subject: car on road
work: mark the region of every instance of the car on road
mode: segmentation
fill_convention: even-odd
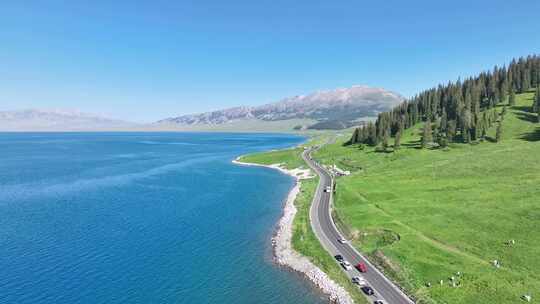
[[[343,256],[339,254],[334,256],[337,261],[339,262],[343,262],[344,260]]]
[[[331,191],[332,193],[332,189],[331,186],[326,186],[324,190],[324,192],[330,193]]]
[[[358,285],[363,286],[367,284],[367,283],[364,278],[363,278],[359,276],[353,276],[355,277],[351,277],[353,278],[351,279],[353,283]]]
[[[384,301],[380,300],[376,300],[372,303],[377,304],[385,304]]]
[[[367,295],[374,295],[374,291],[371,287],[367,286],[363,286],[362,288],[361,286],[361,290]]]
[[[342,244],[346,244],[347,242],[347,240],[341,237],[337,239],[339,243],[340,242]]]
[[[352,269],[351,264],[347,261],[343,261],[340,263],[342,267],[346,270],[350,270]]]
[[[365,264],[362,262],[361,262],[356,265],[355,264],[355,268],[360,272],[363,273],[367,272],[367,268]]]

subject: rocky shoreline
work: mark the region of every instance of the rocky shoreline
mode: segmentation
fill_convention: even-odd
[[[295,185],[289,193],[284,206],[283,215],[280,220],[275,234],[272,240],[274,259],[277,264],[288,267],[293,270],[303,274],[324,293],[328,295],[330,303],[349,304],[355,303],[345,289],[334,281],[325,273],[311,262],[309,259],[295,251],[292,246],[293,227],[293,223],[297,210],[294,203],[301,187],[301,180],[314,177],[309,169],[298,169],[289,170],[281,167],[280,164],[266,165],[247,163],[239,161],[240,156],[232,162],[239,165],[256,166],[265,167],[275,169],[294,177],[296,181]]]

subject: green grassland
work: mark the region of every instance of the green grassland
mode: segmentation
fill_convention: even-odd
[[[540,298],[540,223],[540,124],[535,122],[536,114],[529,113],[533,93],[517,94],[517,105],[508,109],[503,122],[502,142],[495,143],[495,126],[488,132],[488,140],[471,144],[452,144],[446,149],[419,149],[421,124],[404,132],[401,150],[391,153],[377,152],[372,147],[346,146],[341,145],[349,138],[343,138],[334,144],[325,146],[314,155],[319,161],[353,171],[352,175],[338,179],[335,201],[335,214],[357,247],[367,254],[421,303],[517,303],[521,294],[532,293],[534,303]],[[491,263],[495,259],[500,261],[501,267],[497,269]],[[450,276],[455,276],[456,288],[450,282]],[[514,239],[516,244],[508,246],[507,241]]]
[[[301,157],[302,150],[307,146],[321,145],[325,143],[331,138],[335,138],[339,133],[330,131],[328,132],[323,132],[309,133],[310,136],[307,142],[303,144],[293,148],[278,150],[256,153],[241,156],[239,160],[243,162],[268,165],[277,164],[281,164],[285,169],[307,168],[307,166]]]
[[[306,166],[300,155],[304,149],[301,147],[296,147],[294,148],[286,149],[267,152],[256,153],[245,155],[240,158],[240,161],[249,163],[264,164],[262,165],[281,164],[285,168],[292,169]]]
[[[293,247],[296,251],[310,259],[313,263],[326,273],[335,281],[348,290],[356,303],[360,304],[367,303],[365,298],[356,286],[352,284],[330,254],[326,252],[311,229],[309,214],[310,207],[318,182],[318,178],[315,178],[301,181],[301,190],[295,201],[295,205],[298,210],[293,223]],[[252,154],[241,157],[240,161],[267,165],[279,163],[289,169],[301,167],[308,168],[301,156],[304,147],[297,147],[297,148],[274,151]],[[319,145],[327,141],[329,136],[335,136],[328,133],[313,136],[305,145]]]

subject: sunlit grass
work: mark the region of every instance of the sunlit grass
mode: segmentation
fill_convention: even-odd
[[[540,264],[540,204],[540,124],[534,123],[535,114],[526,112],[532,101],[533,93],[518,95],[516,107],[509,108],[503,123],[503,140],[498,143],[487,141],[476,144],[453,144],[446,150],[418,150],[419,126],[407,130],[402,139],[402,148],[394,153],[378,153],[371,147],[341,146],[343,141],[324,147],[315,157],[325,163],[334,163],[343,168],[353,171],[353,175],[339,179],[335,204],[340,218],[357,238],[354,244],[380,262],[381,256],[386,267],[396,280],[425,302],[452,303],[517,303],[521,295],[540,290],[540,276],[537,271]],[[381,231],[391,232],[399,236],[399,240],[394,242],[382,241],[378,238],[385,236]],[[462,272],[458,287],[451,287],[448,278],[457,272]],[[498,270],[489,264],[496,258],[503,266]],[[511,247],[504,243],[512,239],[517,242]],[[487,135],[494,137],[495,127]],[[432,287],[424,286],[429,282]],[[445,284],[439,285],[441,279]]]

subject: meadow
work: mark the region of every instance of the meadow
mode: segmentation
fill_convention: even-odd
[[[352,175],[338,179],[334,215],[356,246],[421,303],[517,303],[523,294],[532,294],[534,303],[540,295],[540,274],[536,271],[540,264],[540,166],[540,124],[536,123],[536,114],[529,113],[534,93],[518,94],[516,105],[508,108],[503,123],[502,141],[495,142],[495,125],[489,131],[487,140],[469,144],[451,143],[447,149],[420,149],[420,124],[405,131],[400,150],[393,152],[381,152],[371,147],[342,145],[348,138],[342,138],[334,144],[323,146],[314,157],[324,164],[335,164],[340,168],[352,171]],[[494,259],[500,262],[500,268],[493,266]]]

